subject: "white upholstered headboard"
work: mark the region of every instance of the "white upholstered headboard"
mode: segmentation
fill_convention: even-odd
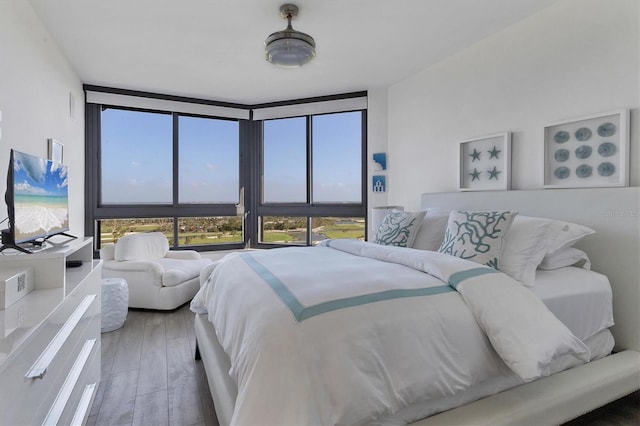
[[[421,195],[421,208],[436,208],[482,210],[501,209],[517,210],[522,214],[559,219],[585,225],[594,229],[596,233],[587,237],[575,246],[587,252],[592,262],[592,269],[608,276],[613,289],[614,319],[616,324],[612,330],[616,340],[616,350],[631,349],[640,350],[640,187],[627,187],[625,188],[598,188],[492,191],[441,193],[426,193]]]

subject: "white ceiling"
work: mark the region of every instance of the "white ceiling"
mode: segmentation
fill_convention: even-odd
[[[78,74],[82,83],[247,104],[252,104],[365,90],[389,86],[546,7],[557,0],[292,0],[300,9],[298,18],[293,21],[294,28],[314,36],[317,44],[317,58],[300,69],[279,69],[264,60],[263,41],[270,33],[286,28],[286,21],[279,16],[279,7],[285,0],[30,0],[35,10]]]

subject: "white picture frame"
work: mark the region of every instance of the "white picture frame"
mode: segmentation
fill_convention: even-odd
[[[458,187],[460,191],[503,190],[510,190],[511,170],[511,132],[503,132],[460,142],[459,147]]]
[[[543,184],[544,188],[614,187],[629,186],[629,111],[624,109],[601,113],[550,124],[544,127],[544,159]]]
[[[48,143],[48,159],[58,163],[63,163],[63,148],[64,150],[63,144],[52,138],[47,139]]]

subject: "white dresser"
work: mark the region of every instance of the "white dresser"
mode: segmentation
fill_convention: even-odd
[[[100,350],[101,304],[100,300],[101,262],[93,259],[92,238],[80,238],[61,245],[48,242],[45,248],[31,254],[16,254],[4,252],[0,256],[0,272],[33,268],[34,289],[24,297],[0,312],[0,425],[81,424],[85,422],[100,379]],[[78,267],[67,267],[67,260],[81,261],[82,265]]]

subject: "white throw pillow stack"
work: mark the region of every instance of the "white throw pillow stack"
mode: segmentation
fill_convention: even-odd
[[[536,269],[550,270],[570,266],[579,266],[590,270],[591,263],[586,253],[572,246],[583,238],[594,233],[593,229],[577,224],[559,220],[521,215],[514,211],[485,211],[467,212],[430,208],[419,212],[394,211],[385,217],[381,225],[376,232],[375,242],[379,244],[392,245],[447,253],[491,266],[509,275],[526,286],[534,286]]]

